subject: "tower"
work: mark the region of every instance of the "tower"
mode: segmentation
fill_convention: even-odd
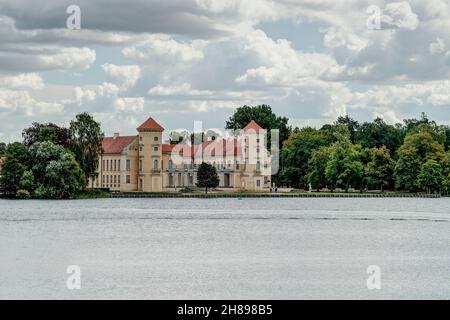
[[[139,134],[138,138],[139,146],[138,150],[139,154],[138,173],[138,190],[146,192],[155,192],[162,191],[163,184],[162,179],[162,133],[165,129],[151,117],[138,127],[137,130]]]

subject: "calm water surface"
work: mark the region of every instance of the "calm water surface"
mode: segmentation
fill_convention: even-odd
[[[450,299],[450,198],[436,199],[374,199],[294,198],[286,199],[112,199],[69,201],[14,201],[0,200],[0,298],[115,299],[284,299],[336,298],[373,299],[387,298],[414,299],[425,298]],[[81,269],[81,290],[68,290],[66,286],[66,270],[69,265],[78,265]],[[381,290],[368,290],[366,267],[377,264],[381,269]]]

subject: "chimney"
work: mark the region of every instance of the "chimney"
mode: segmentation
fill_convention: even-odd
[[[113,138],[114,140],[119,137],[120,134],[118,133],[114,133]]]

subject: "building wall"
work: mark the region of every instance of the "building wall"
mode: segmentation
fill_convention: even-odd
[[[100,157],[98,177],[95,181],[90,181],[90,186],[109,188],[113,191],[129,192],[134,191],[153,192],[168,191],[188,187],[195,187],[197,178],[196,170],[199,163],[195,164],[191,163],[191,155],[184,155],[180,164],[171,161],[171,154],[162,154],[162,132],[140,132],[135,141],[120,154],[105,154]],[[235,190],[261,191],[270,187],[271,174],[270,169],[270,156],[264,147],[262,141],[257,134],[249,133],[244,139],[244,151],[242,155],[236,157],[232,156],[211,156],[203,155],[200,160],[216,166],[220,181],[219,188],[227,188]]]

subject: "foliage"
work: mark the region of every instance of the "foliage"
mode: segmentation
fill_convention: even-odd
[[[358,130],[357,135],[357,143],[361,144],[365,148],[377,148],[386,147],[389,151],[391,156],[394,156],[401,145],[403,141],[404,137],[404,131],[402,128],[386,124],[381,118],[377,118],[372,122],[366,122],[361,125]]]
[[[214,188],[218,186],[220,181],[215,167],[207,163],[203,162],[202,162],[198,168],[197,177],[197,187],[200,187],[205,188],[205,193],[209,192],[208,191],[208,188]]]
[[[296,188],[304,188],[307,181],[306,177],[308,169],[308,162],[310,159],[314,150],[318,149],[319,147],[327,145],[327,141],[325,133],[312,128],[307,127],[300,130],[296,130],[291,133],[288,140],[284,142],[280,157],[281,161],[280,178],[284,183]]]
[[[19,189],[21,188],[20,185],[21,180],[24,173],[27,168],[24,164],[20,163],[18,159],[11,157],[7,157],[3,165],[0,180],[0,192],[9,197],[14,197]]]
[[[246,105],[242,107],[237,108],[233,115],[229,119],[226,123],[226,129],[234,129],[232,130],[242,129],[252,120],[256,121],[260,126],[267,130],[268,138],[270,143],[270,130],[274,129],[278,129],[279,133],[280,147],[282,142],[288,139],[291,129],[288,125],[288,118],[278,116],[273,112],[271,107],[265,104],[251,107]]]
[[[66,128],[60,127],[52,123],[43,124],[35,122],[32,126],[28,128],[23,130],[22,134],[24,143],[27,147],[31,147],[34,143],[39,142],[49,141],[67,148],[69,145],[71,137],[70,130]]]
[[[356,141],[356,134],[358,130],[359,126],[359,122],[351,118],[347,115],[343,116],[339,116],[336,121],[334,125],[343,125],[347,127],[348,131],[350,134],[350,141],[353,143],[357,142]]]
[[[417,183],[418,188],[425,191],[429,194],[436,192],[440,192],[442,190],[443,176],[442,168],[440,164],[435,160],[429,160],[421,166],[420,173],[418,176]]]
[[[329,160],[330,154],[330,147],[321,147],[318,149],[313,151],[310,159],[308,162],[308,173],[307,177],[308,181],[315,190],[319,191],[327,186],[326,174],[325,173],[327,164]]]
[[[70,126],[70,131],[72,139],[70,146],[71,151],[75,154],[76,159],[87,178],[95,178],[98,165],[98,159],[101,153],[103,135],[99,123],[95,121],[91,115],[87,113],[82,113],[77,115],[75,120],[71,121]]]
[[[413,132],[407,135],[403,144],[398,151],[398,160],[395,168],[396,188],[402,190],[416,191],[418,190],[416,181],[421,169],[422,165],[429,160],[441,160],[444,156],[444,149],[443,145],[436,141],[431,133],[427,130],[422,130],[424,131]]]
[[[394,184],[394,177],[395,161],[391,157],[388,149],[384,145],[379,148],[375,147],[369,150],[369,154],[370,160],[366,167],[367,183],[371,186],[382,191],[389,188],[393,188]]]
[[[32,170],[37,188],[36,187],[35,193],[37,197],[58,199],[63,198],[70,198],[84,186],[84,177],[82,172],[72,153],[64,149],[62,146],[56,145],[51,142],[44,142],[42,143],[36,143],[30,148],[30,152],[35,161]]]
[[[5,155],[7,146],[5,143],[1,142],[0,143],[0,157],[3,157]]]
[[[16,192],[16,198],[19,199],[29,199],[31,196],[29,191],[27,190],[26,190],[21,189]]]

